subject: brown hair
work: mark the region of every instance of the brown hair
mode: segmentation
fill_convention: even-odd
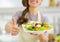
[[[26,18],[25,17],[26,14],[29,10],[28,0],[22,0],[23,7],[24,6],[27,8],[22,12],[22,16],[19,17],[17,21],[18,25],[20,25],[27,22],[29,20]]]

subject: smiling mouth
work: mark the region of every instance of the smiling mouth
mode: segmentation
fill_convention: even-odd
[[[31,1],[32,4],[35,4],[39,2],[36,0],[35,1]]]

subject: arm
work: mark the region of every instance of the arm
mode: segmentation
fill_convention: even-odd
[[[39,41],[42,42],[47,42],[48,40],[47,36],[43,34],[38,34],[30,33],[31,35],[36,36],[37,36]]]
[[[44,34],[40,34],[38,37],[39,37],[40,42],[47,42],[48,40],[48,39]]]
[[[19,17],[21,16],[21,12],[17,12],[13,17],[11,21],[10,21],[5,25],[5,29],[7,33],[11,33],[13,35],[17,35],[20,29],[16,24],[18,23],[16,22]]]

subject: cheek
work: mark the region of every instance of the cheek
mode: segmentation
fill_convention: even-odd
[[[28,0],[28,4],[30,5],[31,4],[30,0]]]
[[[38,0],[38,4],[41,4],[42,2],[42,0]]]

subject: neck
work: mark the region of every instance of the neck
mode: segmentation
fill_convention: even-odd
[[[31,15],[35,15],[38,14],[38,8],[29,8],[29,12]]]

